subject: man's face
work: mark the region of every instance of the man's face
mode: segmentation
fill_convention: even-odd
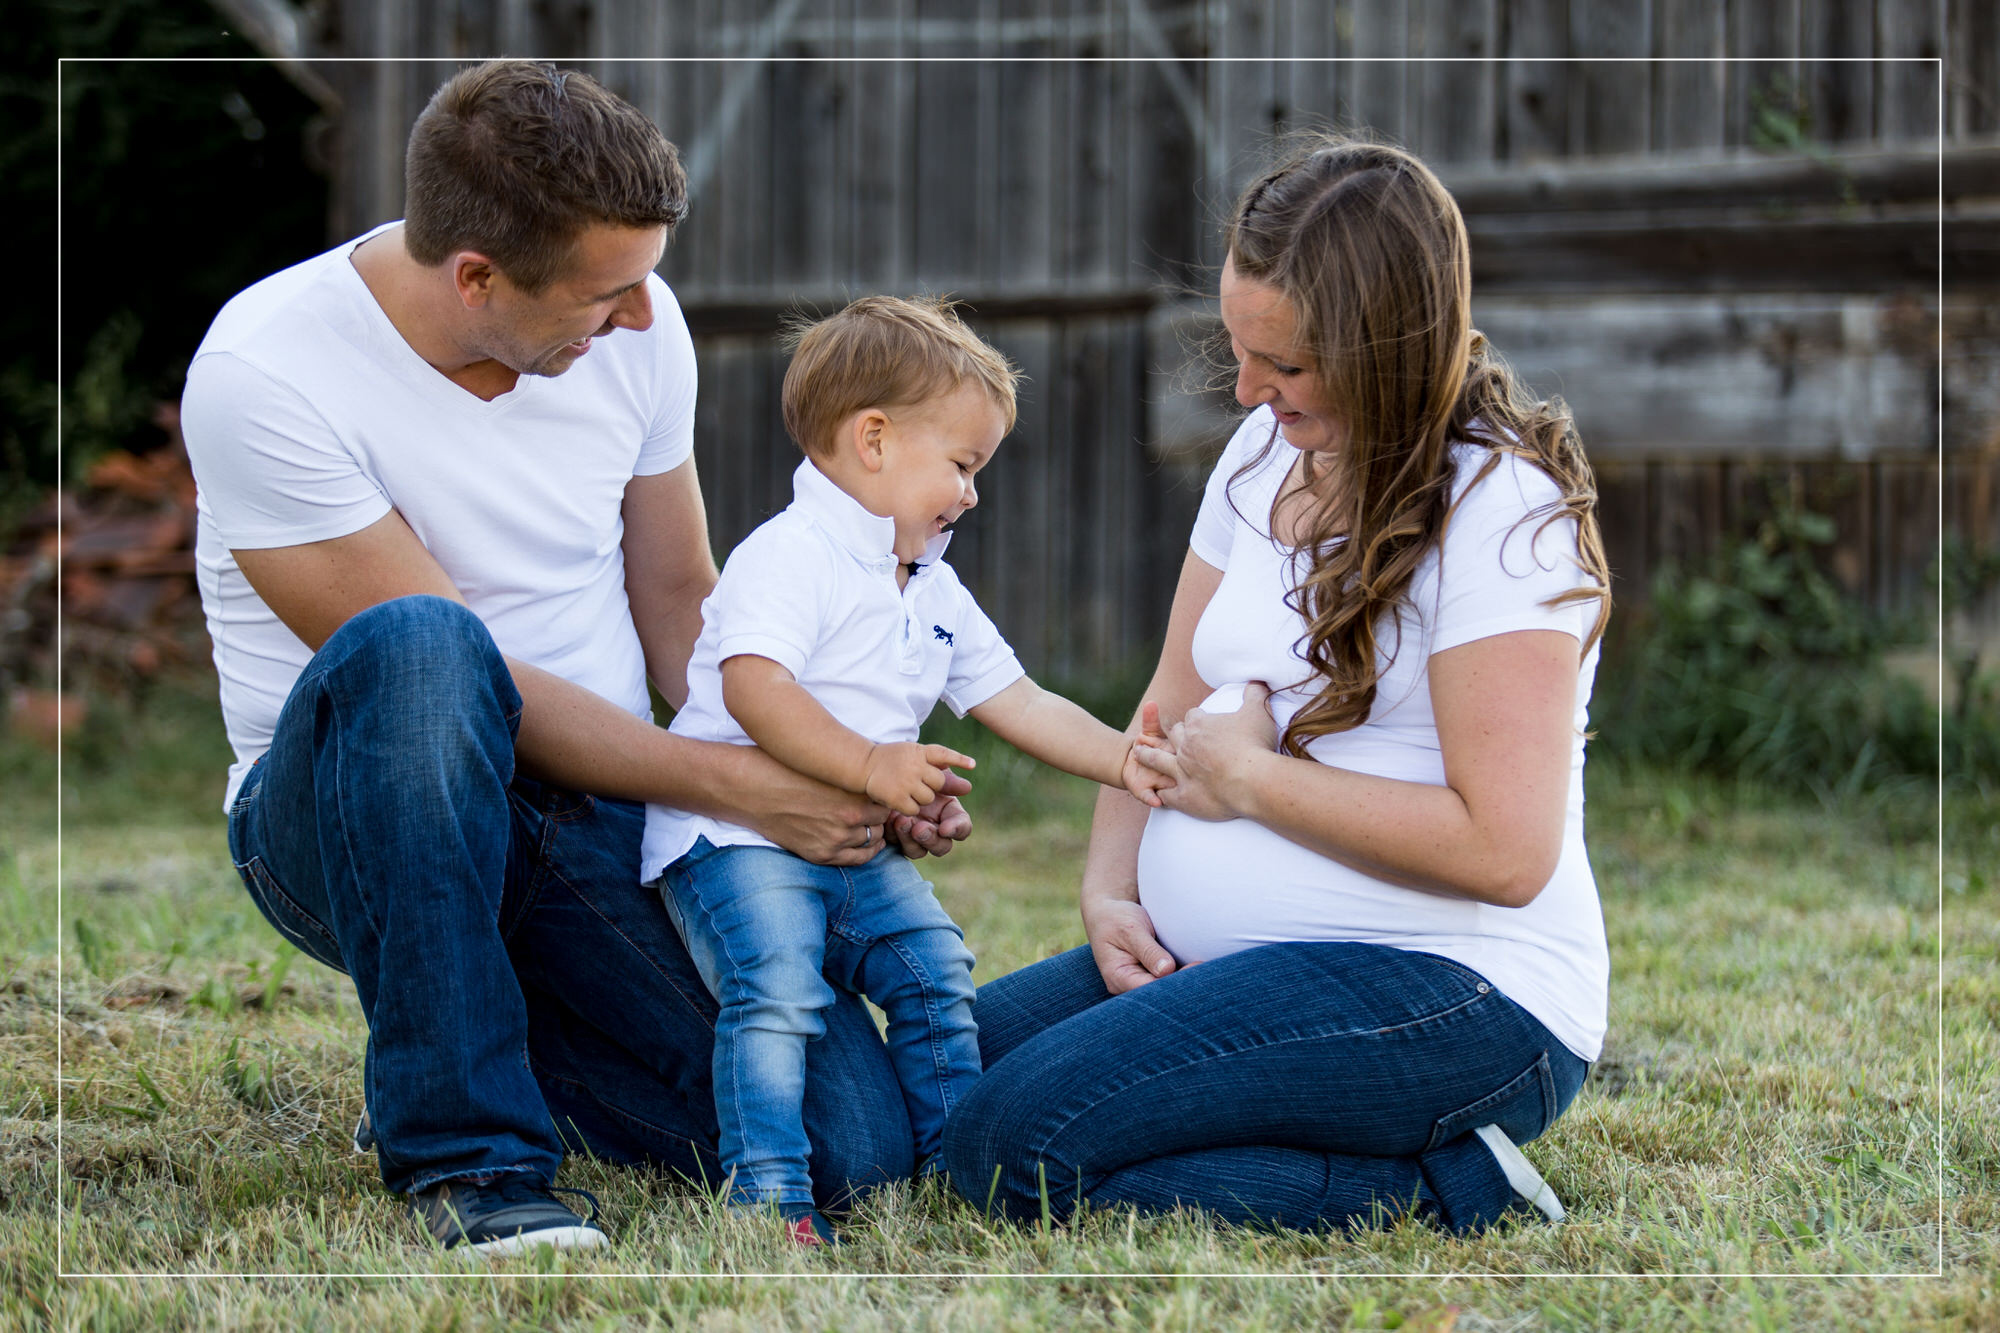
[[[651,326],[654,317],[646,280],[662,256],[667,238],[665,227],[634,228],[594,223],[579,236],[574,257],[566,273],[537,293],[527,294],[496,272],[479,331],[482,353],[521,375],[558,376],[588,352],[593,339],[621,328],[643,331]]]

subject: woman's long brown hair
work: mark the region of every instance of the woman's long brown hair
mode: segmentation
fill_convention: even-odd
[[[1557,483],[1560,499],[1528,516],[1543,526],[1569,516],[1577,522],[1579,564],[1588,582],[1551,599],[1552,604],[1595,600],[1599,609],[1585,648],[1601,634],[1609,611],[1609,575],[1596,516],[1596,487],[1569,410],[1560,399],[1532,400],[1470,321],[1470,264],[1465,226],[1457,206],[1434,174],[1412,155],[1391,145],[1317,135],[1252,183],[1239,199],[1227,229],[1227,253],[1238,277],[1272,285],[1289,301],[1319,392],[1347,429],[1339,449],[1304,457],[1305,476],[1316,497],[1294,550],[1309,565],[1289,599],[1308,625],[1299,652],[1326,684],[1286,727],[1282,750],[1302,758],[1311,739],[1360,726],[1370,716],[1378,685],[1378,636],[1392,618],[1398,632],[1414,574],[1425,556],[1440,545],[1453,508],[1452,443],[1470,441],[1492,450],[1472,484],[1477,486],[1507,452],[1526,458]]]

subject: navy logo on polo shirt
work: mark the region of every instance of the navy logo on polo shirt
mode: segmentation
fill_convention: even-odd
[[[953,634],[941,626],[935,625],[933,627],[935,638],[949,645],[953,644]]]

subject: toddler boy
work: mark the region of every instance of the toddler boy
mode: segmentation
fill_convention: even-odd
[[[785,427],[807,456],[794,475],[795,501],[736,547],[703,609],[703,626],[688,669],[689,695],[671,730],[698,739],[757,745],[792,768],[911,816],[937,796],[951,767],[972,768],[970,758],[915,738],[939,698],[1037,759],[1157,803],[1165,780],[1131,759],[1131,739],[1027,679],[1013,652],[942,559],[952,523],[978,502],[974,480],[1014,424],[1016,371],[943,303],[869,296],[801,332],[782,390]],[[657,884],[720,1008],[712,1069],[729,1203],[777,1209],[793,1239],[812,1245],[832,1238],[813,1206],[801,1112],[807,1041],[821,1035],[832,983],[868,996],[887,1014],[887,1044],[908,1108],[919,1162],[934,1164],[946,1115],[980,1073],[968,952],[957,929],[913,864],[887,845],[862,867],[821,867],[789,854],[747,829],[656,805],[648,807],[642,877]]]

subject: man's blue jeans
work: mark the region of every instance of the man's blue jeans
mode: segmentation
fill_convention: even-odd
[[[618,1161],[663,1166],[712,1183],[720,1180],[709,1073],[716,1008],[658,899],[638,882],[643,808],[549,787],[515,775],[513,739],[522,704],[506,665],[481,621],[453,601],[411,596],[356,614],[315,655],[284,704],[272,746],[244,780],[229,817],[231,854],[259,910],[299,949],[352,976],[370,1029],[364,1085],[384,1179],[391,1191],[422,1190],[442,1180],[526,1173],[550,1180],[566,1146]],[[860,1000],[845,996],[828,1014],[828,1039],[815,1043],[805,1123],[816,1147],[814,1189],[820,1206],[838,1206],[859,1189],[908,1176],[913,1164],[908,1123],[887,1054]]]
[[[884,1009],[889,1048],[903,1092],[918,1161],[938,1152],[946,1116],[979,1077],[979,1043],[972,1017],[972,957],[955,925],[910,860],[887,848],[863,867],[819,867],[779,849],[751,845],[716,848],[703,837],[655,883],[680,926],[698,969],[722,1005],[715,1029],[713,1074],[723,1170],[733,1177],[731,1197],[736,1203],[795,1205],[809,1202],[808,1143],[799,1112],[808,1087],[807,1051],[826,1031],[824,1015],[843,992],[864,994]]]
[[[1456,1230],[1477,1230],[1496,1220],[1515,1198],[1493,1156],[1470,1131],[1494,1122],[1518,1144],[1538,1136],[1574,1098],[1589,1068],[1533,1018],[1468,968],[1432,955],[1355,942],[1266,945],[1189,967],[1115,998],[1107,995],[1088,948],[1072,950],[981,986],[975,1005],[987,1073],[947,1124],[945,1153],[952,1180],[971,1202],[1024,1220],[1040,1216],[1043,1197],[1059,1219],[1085,1199],[1097,1207],[1130,1204],[1149,1212],[1194,1205],[1238,1224],[1311,1228],[1379,1225],[1411,1211]]]

